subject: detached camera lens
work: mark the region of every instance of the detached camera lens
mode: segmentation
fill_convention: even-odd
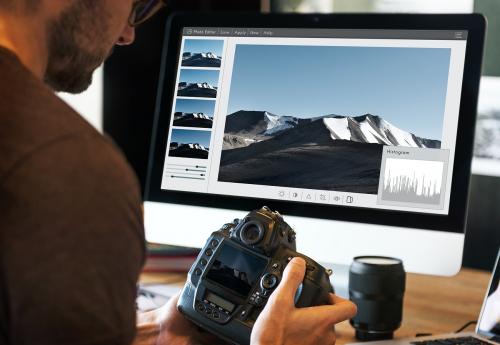
[[[250,221],[242,226],[240,233],[240,238],[242,242],[248,245],[253,245],[261,241],[264,235],[264,229],[261,223],[257,221]]]
[[[402,320],[403,298],[405,287],[405,272],[403,266],[402,261],[396,258],[373,256],[363,256],[361,257],[356,257],[351,265],[349,275],[349,292],[350,298],[358,307],[358,313],[350,322],[356,331],[356,338],[363,341],[373,341],[393,338],[393,333],[400,325]]]

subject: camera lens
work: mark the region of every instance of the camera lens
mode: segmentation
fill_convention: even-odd
[[[372,256],[364,256],[362,257],[356,257],[351,265],[349,275],[349,292],[350,298],[358,307],[358,313],[350,322],[356,331],[356,338],[363,341],[369,340],[370,341],[389,339],[393,338],[393,332],[401,325],[403,304],[403,298],[405,287],[405,272],[401,260],[395,258]]]
[[[261,223],[257,221],[249,221],[242,226],[240,233],[240,238],[242,242],[248,245],[252,245],[257,243],[261,241],[264,235],[264,229]]]

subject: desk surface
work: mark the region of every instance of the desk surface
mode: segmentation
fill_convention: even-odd
[[[408,274],[404,302],[403,324],[395,333],[395,337],[408,337],[413,336],[417,333],[447,333],[455,331],[469,321],[477,319],[489,281],[490,273],[483,271],[467,269],[462,269],[455,277],[440,277],[412,274]],[[185,278],[184,274],[148,274],[141,275],[141,282],[170,283],[182,283]],[[337,336],[337,344],[341,345],[356,341],[354,337],[354,330],[347,321],[336,326]],[[471,325],[469,330],[474,330]]]

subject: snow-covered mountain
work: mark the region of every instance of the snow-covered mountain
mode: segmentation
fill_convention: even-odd
[[[422,148],[435,148],[440,147],[440,141],[428,139],[418,137],[413,134],[403,130],[395,126],[378,116],[368,114],[363,116],[353,117],[340,116],[326,117],[322,118],[322,120],[329,131],[333,140],[347,140],[365,143],[375,143],[384,145],[395,146],[415,147]]]
[[[204,119],[211,120],[212,118],[206,115],[202,112],[195,113],[179,112],[175,112],[174,116],[174,120],[181,119],[181,118],[186,119]]]
[[[353,117],[337,115],[328,115],[307,119],[303,119],[291,116],[280,116],[264,111],[239,111],[227,116],[226,123],[224,149],[228,149],[246,146],[256,142],[267,140],[285,132],[321,120],[325,128],[329,131],[331,140],[342,140],[355,142],[396,146],[427,148],[439,148],[441,143],[437,140],[422,138],[396,127],[381,117],[369,114]]]
[[[180,90],[192,88],[190,89],[212,89],[217,90],[217,88],[206,82],[200,83],[192,83],[180,82],[178,86],[179,91]]]
[[[217,87],[210,84],[206,82],[198,83],[194,83],[180,82],[178,85],[178,89],[177,96],[196,97],[204,97],[215,98],[217,94]]]
[[[298,125],[300,119],[290,116],[281,116],[272,114],[266,111],[264,114],[264,119],[266,123],[266,129],[263,134],[266,135],[273,135],[277,133],[288,129],[293,128]]]
[[[191,53],[193,52],[184,52],[182,58],[182,66],[199,67],[220,67],[222,58],[211,52]]]
[[[202,112],[195,112],[191,113],[185,112],[175,112],[174,117],[173,126],[191,127],[206,128],[211,128],[213,124],[213,118],[207,115]]]
[[[174,150],[184,148],[188,149],[187,148],[196,150],[209,151],[206,147],[197,143],[185,143],[171,142],[169,149],[172,150]]]
[[[182,59],[184,60],[192,58],[206,58],[217,59],[221,59],[220,57],[213,53],[212,52],[200,53],[184,52],[183,55]]]

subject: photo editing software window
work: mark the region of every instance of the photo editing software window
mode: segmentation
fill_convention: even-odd
[[[325,204],[439,214],[448,214],[467,35],[467,31],[384,30],[207,28],[186,27],[183,32],[174,99],[171,114],[161,189]]]

